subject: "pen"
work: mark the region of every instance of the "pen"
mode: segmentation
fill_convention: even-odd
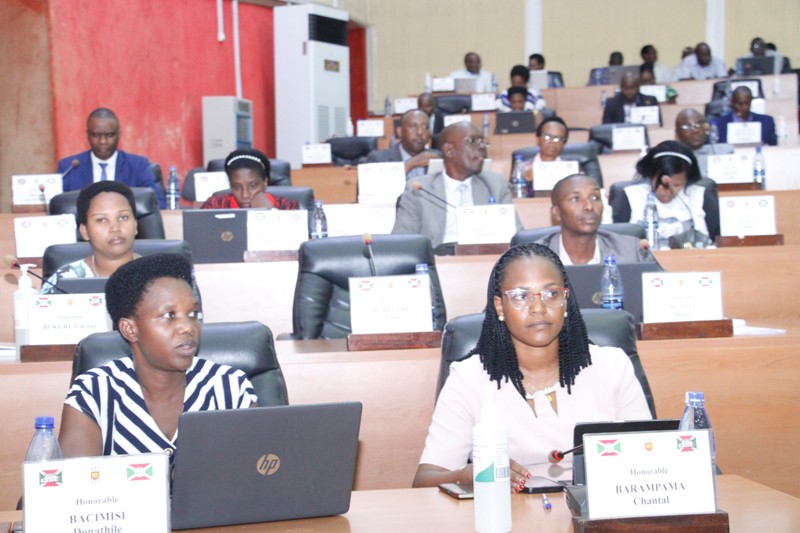
[[[549,511],[552,507],[551,503],[548,498],[546,493],[542,493],[542,502],[543,508],[545,511]]]

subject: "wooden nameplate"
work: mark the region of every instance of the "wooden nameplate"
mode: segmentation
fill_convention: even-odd
[[[717,189],[722,192],[737,191],[759,191],[763,190],[761,184],[756,182],[746,182],[742,183],[717,183]]]
[[[639,340],[662,340],[673,339],[730,337],[733,336],[733,325],[731,319],[723,319],[721,320],[695,321],[679,322],[657,323],[641,323],[637,324],[637,336]]]
[[[466,245],[456,244],[454,254],[457,256],[470,255],[499,255],[505,252],[510,246],[506,243],[493,243],[491,244],[476,244]]]
[[[76,349],[76,344],[65,344],[61,345],[24,345],[20,347],[20,362],[26,363],[33,362],[70,361],[74,360]]]
[[[735,236],[717,236],[715,239],[715,243],[717,247],[732,247],[755,246],[782,245],[784,244],[784,238],[783,234],[777,234],[775,235],[765,235],[745,236],[741,237]]]
[[[244,251],[244,262],[248,263],[251,262],[266,262],[289,261],[297,261],[298,257],[298,250],[275,250],[271,251]]]
[[[672,532],[676,531],[687,532],[723,532],[727,533],[730,529],[728,513],[720,510],[714,513],[702,514],[607,519],[597,519],[593,520],[582,516],[572,516],[573,528],[575,533],[628,533],[644,531],[651,533]]]
[[[348,351],[357,351],[397,349],[440,348],[442,331],[432,331],[430,332],[396,333],[378,334],[349,334],[347,337],[347,347]]]

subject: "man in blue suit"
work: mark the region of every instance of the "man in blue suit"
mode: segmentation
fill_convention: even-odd
[[[119,181],[131,187],[149,187],[155,191],[161,209],[166,207],[163,191],[156,185],[147,157],[127,153],[117,149],[120,136],[119,122],[114,112],[106,108],[99,108],[92,111],[87,120],[87,136],[91,150],[59,160],[58,171],[63,177],[63,191],[79,190],[92,182],[108,180]]]
[[[731,103],[732,111],[723,115],[713,121],[717,128],[720,143],[727,143],[727,130],[728,124],[735,122],[759,122],[761,125],[761,137],[762,143],[770,145],[777,145],[777,140],[775,124],[771,116],[752,113],[750,109],[752,98],[752,94],[749,88],[745,86],[739,86],[733,92],[731,99]]]

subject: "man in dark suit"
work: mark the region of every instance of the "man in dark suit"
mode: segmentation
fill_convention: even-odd
[[[57,172],[63,175],[63,191],[79,190],[92,182],[110,180],[122,182],[130,187],[148,187],[154,190],[161,208],[166,207],[163,191],[156,185],[147,157],[127,153],[117,149],[120,136],[120,126],[117,117],[109,108],[99,108],[92,111],[87,120],[87,137],[91,150],[59,160]]]
[[[404,162],[407,179],[424,176],[427,172],[427,167],[431,159],[443,157],[439,151],[425,149],[430,142],[429,119],[427,114],[418,109],[408,111],[402,116],[400,125],[395,134],[401,141],[388,149],[374,150],[367,155],[365,163],[392,162]]]
[[[750,109],[752,98],[752,94],[749,88],[745,86],[739,86],[733,92],[731,99],[731,103],[732,111],[718,118],[713,121],[717,128],[720,143],[727,143],[727,128],[729,124],[736,122],[757,122],[761,124],[761,137],[762,143],[770,145],[777,145],[777,139],[775,125],[773,118],[768,115],[763,115],[751,112]]]
[[[622,77],[620,83],[620,92],[613,97],[607,100],[604,110],[602,124],[625,123],[631,123],[630,117],[632,108],[644,106],[658,106],[657,100],[654,96],[645,95],[639,92],[639,82],[637,77],[631,73],[625,73]],[[659,113],[659,123],[660,121],[660,111]]]

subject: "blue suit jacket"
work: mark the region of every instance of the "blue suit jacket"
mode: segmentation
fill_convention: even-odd
[[[750,112],[750,121],[761,123],[761,132],[762,142],[769,145],[777,145],[777,140],[775,124],[773,118],[768,115],[764,115]],[[733,113],[726,113],[726,114],[714,120],[713,123],[716,124],[720,143],[727,143],[727,128],[728,124],[733,122]]]
[[[131,154],[118,150],[115,171],[115,180],[131,187],[148,187],[154,190],[161,208],[166,208],[165,198],[162,189],[156,185],[153,174],[150,169],[148,159],[142,156]],[[72,161],[76,160],[80,163],[63,179],[63,192],[79,190],[93,182],[92,163],[89,150],[60,160],[58,164],[58,173],[63,174],[72,166]]]

